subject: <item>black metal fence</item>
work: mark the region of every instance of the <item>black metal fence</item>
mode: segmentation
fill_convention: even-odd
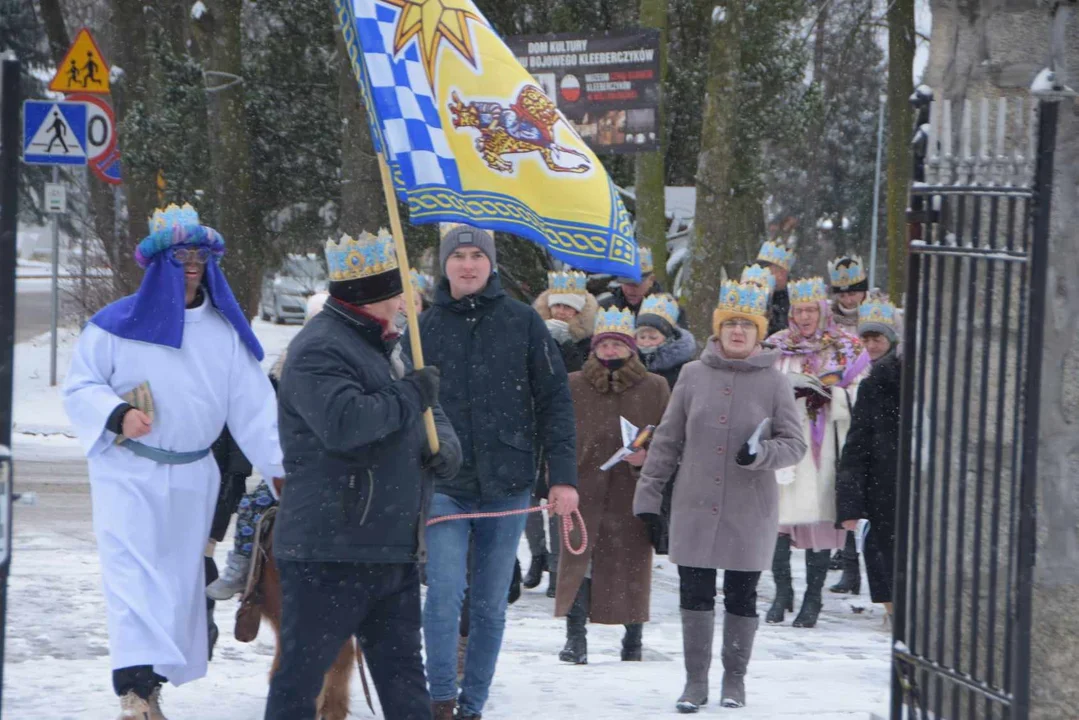
[[[892,719],[1027,719],[1029,712],[1031,585],[1035,548],[1036,470],[1043,317],[1057,103],[1015,99],[967,101],[960,107],[944,101],[932,105],[930,122],[919,129],[913,199],[905,317],[901,441],[897,515]]]

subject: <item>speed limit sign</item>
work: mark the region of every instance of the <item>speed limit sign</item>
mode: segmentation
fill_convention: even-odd
[[[90,163],[113,150],[116,143],[115,116],[111,107],[105,100],[97,96],[83,93],[67,96],[68,101],[85,103],[87,110],[87,158]]]
[[[115,116],[111,107],[106,100],[99,96],[85,93],[78,93],[67,96],[67,101],[82,102],[87,108],[87,130],[86,137],[88,165],[97,177],[110,184],[119,184],[121,180],[119,172],[119,153],[117,149],[117,137]]]

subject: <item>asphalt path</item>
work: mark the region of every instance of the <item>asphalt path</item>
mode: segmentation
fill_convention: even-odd
[[[51,322],[51,281],[47,279],[32,278],[16,280],[16,342],[23,342],[50,330]],[[59,292],[61,304],[60,313],[61,326],[74,311],[73,302],[65,297],[62,285]]]

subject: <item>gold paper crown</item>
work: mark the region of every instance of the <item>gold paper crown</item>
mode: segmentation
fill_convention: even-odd
[[[587,288],[587,278],[586,273],[574,271],[553,272],[548,272],[548,288],[551,293],[556,294],[579,294],[584,295],[588,293]]]
[[[643,315],[654,315],[662,318],[666,321],[673,327],[677,326],[678,317],[680,313],[679,307],[676,300],[672,295],[664,293],[660,293],[645,297],[639,309],[638,316]]]
[[[862,260],[858,255],[837,258],[827,264],[832,287],[838,291],[842,291],[854,285],[867,281],[866,269]]]
[[[827,301],[828,297],[828,289],[824,281],[821,277],[817,276],[809,278],[799,279],[788,285],[789,298],[791,305],[798,303],[812,303],[816,302]]]
[[[653,256],[651,248],[647,246],[639,246],[638,249],[639,264],[642,277],[647,274],[653,273],[654,271]]]
[[[794,250],[776,242],[770,240],[763,243],[760,249],[757,259],[758,263],[764,262],[781,267],[789,271],[794,264],[795,256]]]
[[[200,219],[198,213],[189,203],[184,203],[182,207],[172,203],[163,209],[155,209],[152,216],[149,220],[150,234],[175,226],[196,226],[200,224]]]
[[[858,316],[859,329],[866,323],[886,326],[896,330],[897,324],[897,308],[887,298],[879,297],[864,301],[859,307]]]
[[[336,243],[332,240],[327,241],[325,248],[329,279],[336,282],[352,280],[369,277],[391,271],[397,271],[399,267],[393,237],[384,229],[380,229],[377,236],[365,231],[356,239],[344,233]]]
[[[758,285],[767,289],[769,293],[773,293],[775,289],[775,278],[770,269],[757,264],[743,268],[740,280],[743,283],[753,283]]]
[[[594,329],[594,334],[614,333],[624,335],[631,338],[635,337],[635,319],[631,311],[618,309],[613,307],[601,311],[597,314]]]
[[[726,312],[762,316],[767,315],[769,293],[764,287],[753,282],[736,282],[732,280],[722,282],[717,309]]]

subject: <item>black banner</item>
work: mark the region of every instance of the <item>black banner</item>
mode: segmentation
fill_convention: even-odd
[[[554,34],[505,38],[507,45],[592,149],[598,152],[636,153],[658,149],[657,111],[660,97],[659,74],[660,32],[651,28],[600,35],[572,34]]]

